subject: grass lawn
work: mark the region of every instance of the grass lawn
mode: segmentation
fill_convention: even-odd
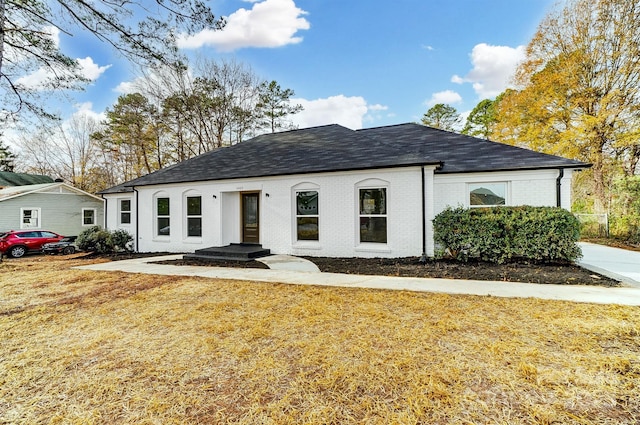
[[[305,286],[73,270],[69,268],[88,261],[63,257],[33,256],[0,264],[0,424],[214,424],[218,423],[267,424],[637,424],[640,419],[640,308],[550,301]]]

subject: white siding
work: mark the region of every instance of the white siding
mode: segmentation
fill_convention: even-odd
[[[0,230],[20,230],[21,208],[40,208],[40,213],[38,230],[49,230],[64,235],[77,235],[89,226],[83,226],[82,209],[96,209],[96,223],[101,226],[104,221],[104,206],[103,201],[90,196],[71,192],[55,193],[42,192],[27,194],[0,202]]]
[[[502,172],[435,175],[434,189],[435,193],[435,208],[436,214],[448,207],[469,207],[468,183],[501,182],[507,182],[507,205],[516,206],[522,205],[539,206],[556,206],[556,180],[559,174],[559,170],[539,170],[511,172]],[[562,181],[562,207],[570,209],[571,170],[565,170],[565,175]]]
[[[117,194],[105,196],[105,199],[108,199],[105,212],[106,222],[106,227],[111,230],[124,230],[131,234],[135,234],[136,216],[136,202],[134,193],[127,193],[125,194]],[[131,218],[130,223],[121,223],[120,216],[120,200],[129,200],[131,207]]]
[[[240,197],[241,192],[260,191],[260,243],[274,253],[298,255],[351,257],[391,257],[418,256],[422,254],[421,198],[420,167],[404,169],[315,174],[264,178],[258,181],[245,179],[214,182],[204,182],[138,187],[139,231],[137,236],[138,250],[142,252],[192,252],[197,249],[241,242]],[[384,182],[388,188],[387,213],[388,244],[359,244],[358,199],[357,185],[361,182],[374,185],[378,182]],[[317,188],[320,194],[319,207],[319,241],[296,242],[294,194],[295,188],[304,187],[305,183]],[[203,238],[185,238],[184,195],[187,191],[196,191],[202,195]],[[159,192],[170,198],[171,233],[169,237],[159,237],[155,235],[154,225],[155,217],[154,207],[155,197]],[[116,228],[117,200],[124,195],[107,194],[107,224],[110,229]]]

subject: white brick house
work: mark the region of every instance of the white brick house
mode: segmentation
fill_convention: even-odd
[[[141,252],[193,252],[199,249],[236,243],[259,244],[273,253],[312,256],[355,257],[402,257],[434,254],[432,219],[447,206],[522,205],[570,207],[570,183],[573,170],[587,168],[588,164],[413,124],[404,124],[354,131],[335,125],[263,135],[229,148],[222,148],[101,192],[106,201],[106,226],[110,229],[125,229],[135,236],[136,249]]]

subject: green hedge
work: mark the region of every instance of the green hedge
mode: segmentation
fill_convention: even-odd
[[[513,262],[556,263],[572,262],[581,257],[581,250],[577,244],[580,234],[580,224],[576,217],[568,211],[561,208],[521,206],[523,207],[499,207],[466,209],[462,208],[449,208],[437,215],[434,221],[434,237],[440,255],[450,257],[460,261],[478,260],[497,263]]]

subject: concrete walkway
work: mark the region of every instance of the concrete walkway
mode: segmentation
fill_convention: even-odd
[[[614,304],[640,306],[640,288],[622,287],[612,288],[593,286],[567,285],[548,285],[524,283],[460,280],[353,275],[290,270],[210,267],[196,266],[178,266],[159,264],[149,264],[149,262],[181,259],[182,255],[166,256],[134,259],[82,266],[76,268],[87,270],[112,271],[179,276],[194,276],[223,279],[235,279],[255,281],[294,284],[399,290],[501,297],[534,298],[604,304]],[[284,258],[280,257],[276,262],[283,264]]]
[[[640,288],[640,252],[622,249],[601,245],[589,243],[579,243],[584,257],[577,264],[587,269],[619,281],[629,286]]]
[[[261,262],[273,270],[286,270],[308,272],[319,273],[320,271],[316,264],[308,260],[298,257],[287,255],[271,255],[264,257],[256,258],[256,261]]]

